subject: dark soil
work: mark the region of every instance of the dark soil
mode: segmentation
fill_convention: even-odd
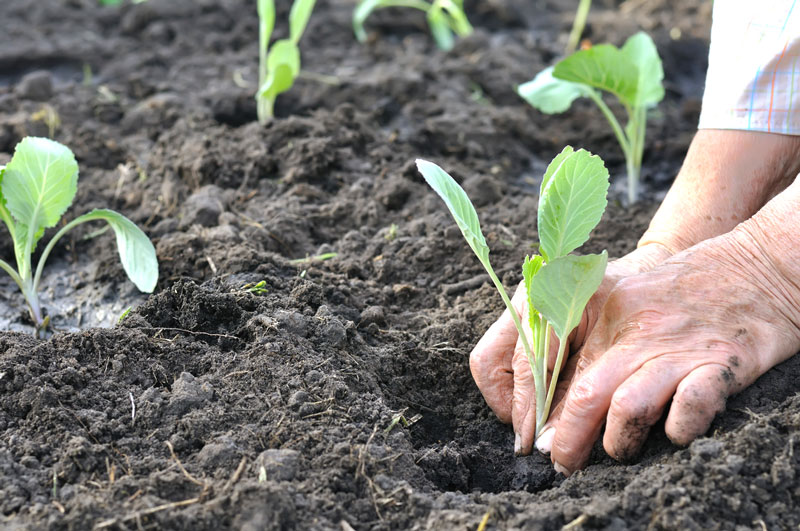
[[[19,293],[3,278],[0,325],[13,331],[0,334],[0,521],[5,529],[475,529],[487,513],[489,529],[748,529],[796,529],[798,522],[799,359],[790,359],[731,401],[708,436],[681,450],[656,431],[634,464],[617,464],[598,448],[587,469],[564,481],[541,455],[514,459],[511,429],[495,420],[468,375],[468,352],[501,309],[501,303],[440,202],[416,173],[412,161],[420,156],[437,161],[459,178],[478,206],[496,266],[508,287],[518,282],[521,259],[535,238],[536,183],[546,164],[567,142],[603,155],[615,178],[611,209],[585,250],[621,255],[632,249],[679,166],[697,123],[710,27],[710,0],[596,1],[587,34],[594,42],[621,42],[640,27],[653,34],[665,63],[667,96],[649,120],[643,202],[634,208],[621,206],[623,161],[612,134],[592,104],[584,102],[562,116],[545,117],[525,105],[513,90],[561,53],[576,2],[501,0],[467,2],[476,32],[447,54],[437,50],[426,32],[424,17],[398,9],[370,19],[371,42],[357,45],[350,31],[351,0],[320,0],[302,44],[304,77],[278,101],[277,118],[265,127],[255,123],[256,18],[253,0],[160,0],[100,9],[93,0],[2,0],[0,15],[0,164],[24,135],[48,135],[48,126],[35,116],[47,105],[61,117],[54,137],[74,149],[81,166],[80,190],[69,217],[100,206],[118,209],[143,227],[156,244],[162,275],[155,295],[144,297],[124,278],[111,234],[85,238],[94,228],[79,229],[53,256],[44,299],[57,331],[46,341],[32,338]],[[288,2],[280,3],[277,34],[284,35]],[[10,260],[13,247],[3,238],[0,256]],[[335,251],[331,260],[301,259]],[[247,289],[264,280],[266,293]],[[135,306],[119,325],[117,320],[127,306]]]

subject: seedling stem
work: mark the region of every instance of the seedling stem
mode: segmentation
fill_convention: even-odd
[[[571,31],[568,39],[568,43],[566,49],[567,56],[576,50],[582,34],[584,30],[588,15],[592,2],[591,0],[581,0],[576,13]]]

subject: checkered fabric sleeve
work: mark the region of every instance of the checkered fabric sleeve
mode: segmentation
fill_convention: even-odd
[[[738,129],[800,135],[800,6],[798,0],[714,0],[709,65],[699,125],[700,129]]]

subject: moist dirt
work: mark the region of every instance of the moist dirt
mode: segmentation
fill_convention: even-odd
[[[369,43],[356,44],[349,27],[353,1],[320,0],[302,42],[303,74],[293,90],[278,99],[276,119],[258,126],[254,98],[257,59],[255,2],[246,0],[159,0],[100,9],[94,0],[2,0],[0,16],[0,165],[24,135],[50,135],[75,151],[81,167],[78,195],[67,219],[96,207],[114,208],[141,225],[157,246],[161,277],[153,296],[136,293],[118,263],[113,235],[84,225],[58,246],[45,273],[43,300],[56,331],[47,339],[34,339],[21,297],[9,279],[0,283],[0,401],[0,527],[7,529],[357,529],[476,529],[483,519],[487,529],[795,529],[800,521],[798,359],[779,365],[730,402],[706,436],[685,449],[672,446],[657,426],[639,458],[620,465],[597,448],[586,469],[564,480],[541,455],[514,458],[512,429],[496,420],[468,375],[468,352],[501,310],[501,302],[440,201],[414,171],[415,157],[431,158],[452,172],[476,202],[499,275],[510,289],[520,278],[519,263],[535,240],[536,186],[547,162],[568,143],[603,155],[614,177],[609,211],[583,250],[620,256],[632,249],[677,171],[696,127],[706,67],[710,1],[595,1],[586,35],[593,41],[620,43],[639,28],[651,32],[665,61],[666,99],[651,113],[643,175],[644,200],[634,208],[624,207],[624,162],[609,128],[593,105],[583,101],[561,116],[542,116],[519,99],[513,89],[560,56],[577,2],[505,0],[466,1],[476,31],[447,54],[435,49],[420,14],[397,9],[379,13],[369,21]],[[289,2],[280,2],[276,35],[285,35]],[[12,260],[13,245],[3,236],[0,257]]]

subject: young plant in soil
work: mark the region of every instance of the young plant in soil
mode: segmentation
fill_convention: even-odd
[[[609,44],[598,45],[575,53],[539,73],[533,80],[517,87],[519,95],[540,111],[549,114],[561,113],[567,110],[576,98],[585,97],[591,99],[599,108],[611,126],[625,156],[628,182],[628,199],[631,204],[636,203],[645,141],[647,110],[662,100],[664,96],[662,63],[654,43],[646,33],[639,32],[628,39],[621,49]],[[601,94],[596,89],[610,93],[617,98],[627,114],[627,123],[623,129],[615,115],[604,101]]]
[[[0,267],[9,274],[22,291],[38,333],[46,328],[49,321],[43,314],[38,294],[43,267],[56,242],[73,227],[89,221],[105,220],[115,232],[121,263],[131,281],[143,292],[153,292],[158,276],[158,265],[154,247],[146,235],[131,221],[117,212],[105,209],[96,209],[65,224],[53,237],[44,249],[35,268],[32,262],[32,255],[45,230],[56,226],[64,213],[71,204],[77,191],[78,166],[73,154],[67,147],[46,138],[26,137],[16,147],[11,161],[4,167],[0,167],[0,218],[5,224],[13,240],[17,269],[0,259]]]
[[[295,0],[289,14],[290,35],[288,39],[277,40],[270,47],[269,43],[275,21],[275,0],[258,0],[257,8],[259,19],[259,53],[258,90],[256,94],[258,119],[260,123],[266,123],[273,117],[275,101],[278,95],[289,90],[300,72],[300,51],[298,45],[313,10],[316,0]]]
[[[604,277],[607,261],[607,252],[581,256],[569,254],[585,242],[601,218],[607,203],[608,173],[601,159],[584,150],[575,151],[568,145],[548,166],[541,182],[538,211],[539,255],[525,257],[522,269],[528,304],[528,322],[531,333],[529,337],[501,282],[490,264],[489,249],[481,230],[477,214],[466,193],[451,176],[434,163],[417,159],[418,169],[426,181],[445,202],[467,242],[486,270],[510,313],[517,329],[534,378],[536,397],[536,437],[547,421],[560,369],[563,363],[569,335],[580,322],[584,308]],[[555,363],[549,386],[547,380],[551,337],[554,333],[559,342]]]
[[[463,5],[463,0],[433,0],[429,2],[422,0],[362,0],[355,9],[353,15],[353,29],[358,42],[366,42],[367,36],[364,26],[365,21],[375,10],[390,7],[403,7],[414,8],[425,12],[430,30],[439,48],[446,51],[453,48],[455,40],[455,35],[462,37],[472,34],[473,29],[466,16]]]
[[[571,31],[569,35],[566,50],[566,54],[572,54],[576,50],[582,34],[585,27],[592,1],[590,0],[580,0],[580,2],[576,12]]]

